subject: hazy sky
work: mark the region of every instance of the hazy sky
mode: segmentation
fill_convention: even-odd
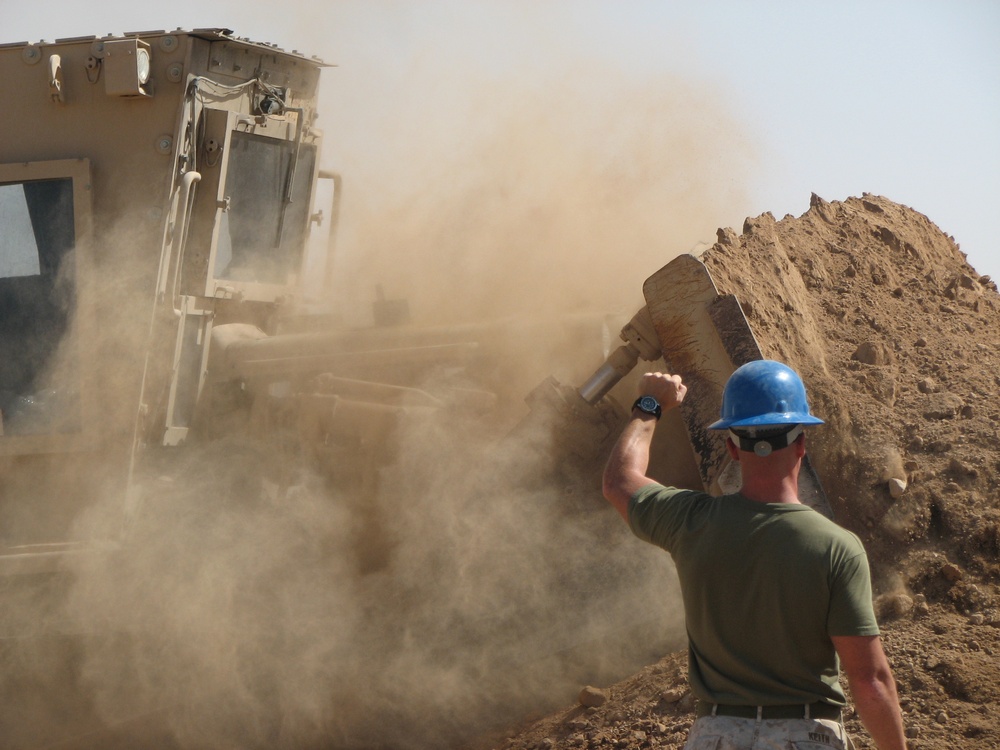
[[[693,117],[700,150],[717,154],[717,163],[701,158],[697,171],[710,170],[719,200],[688,226],[678,227],[671,244],[689,248],[714,239],[715,227],[741,227],[743,218],[770,211],[777,217],[806,212],[811,191],[831,201],[872,191],[919,210],[958,241],[976,270],[1000,278],[1000,246],[995,229],[1000,193],[1000,4],[996,0],[800,2],[585,0],[541,2],[416,2],[361,0],[320,3],[180,0],[167,4],[114,0],[84,6],[74,0],[0,0],[0,41],[9,42],[161,28],[224,26],[243,36],[316,55],[339,66],[326,72],[321,112],[328,145],[324,162],[364,195],[366,210],[377,211],[381,201],[400,201],[421,190],[419,172],[447,159],[476,157],[461,144],[488,135],[498,111],[523,97],[545,100],[547,88],[560,86],[587,107],[580,128],[607,129],[611,149],[623,117],[641,131],[642,118]],[[644,108],[639,94],[626,103],[612,95],[616,88],[635,92],[667,84],[683,87],[686,113]],[[602,139],[593,137],[589,147],[599,159]],[[552,103],[573,117],[564,98]]]

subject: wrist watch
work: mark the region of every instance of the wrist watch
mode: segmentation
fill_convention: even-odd
[[[654,416],[658,421],[662,414],[662,408],[656,399],[648,395],[639,397],[633,404],[633,410],[638,409],[643,412]]]

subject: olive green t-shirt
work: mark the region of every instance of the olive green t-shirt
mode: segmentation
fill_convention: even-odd
[[[839,682],[839,663],[830,636],[867,636],[880,634],[873,610],[868,560],[859,538],[807,506],[787,503],[759,504],[738,494],[714,497],[705,493],[650,484],[640,489],[629,502],[629,523],[635,535],[670,552],[680,578],[689,644],[689,680],[695,697],[714,703],[744,705],[775,705],[821,701],[844,706],[845,698]]]

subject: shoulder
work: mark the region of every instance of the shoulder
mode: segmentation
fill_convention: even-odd
[[[839,551],[844,557],[866,556],[865,548],[860,538],[853,532],[841,526],[834,521],[815,511],[812,515],[818,518],[817,524],[822,527],[830,540],[832,548]]]
[[[668,486],[653,482],[642,487],[632,496],[629,506],[630,513],[638,511],[646,511],[655,506],[662,506],[668,504],[676,506],[687,506],[714,500],[715,498],[705,492]]]
[[[867,582],[870,576],[870,571],[867,553],[861,540],[856,534],[817,512],[808,513],[816,531],[807,535],[809,540],[804,543],[820,557],[825,559],[831,583],[838,581],[842,584],[852,582],[862,581]]]
[[[708,517],[719,499],[701,491],[669,487],[656,483],[650,483],[639,489],[632,497],[629,504],[628,513],[629,524],[633,532],[642,539],[664,547],[680,526],[689,526],[695,516]]]
[[[656,482],[650,482],[639,489],[633,496],[632,501],[635,502],[642,500],[668,500],[683,496],[702,495],[709,496],[703,492],[663,485]]]

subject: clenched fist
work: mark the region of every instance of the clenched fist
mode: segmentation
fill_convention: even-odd
[[[639,396],[648,395],[656,399],[664,412],[677,406],[683,401],[688,388],[683,383],[680,375],[657,372],[643,374],[638,390]]]

